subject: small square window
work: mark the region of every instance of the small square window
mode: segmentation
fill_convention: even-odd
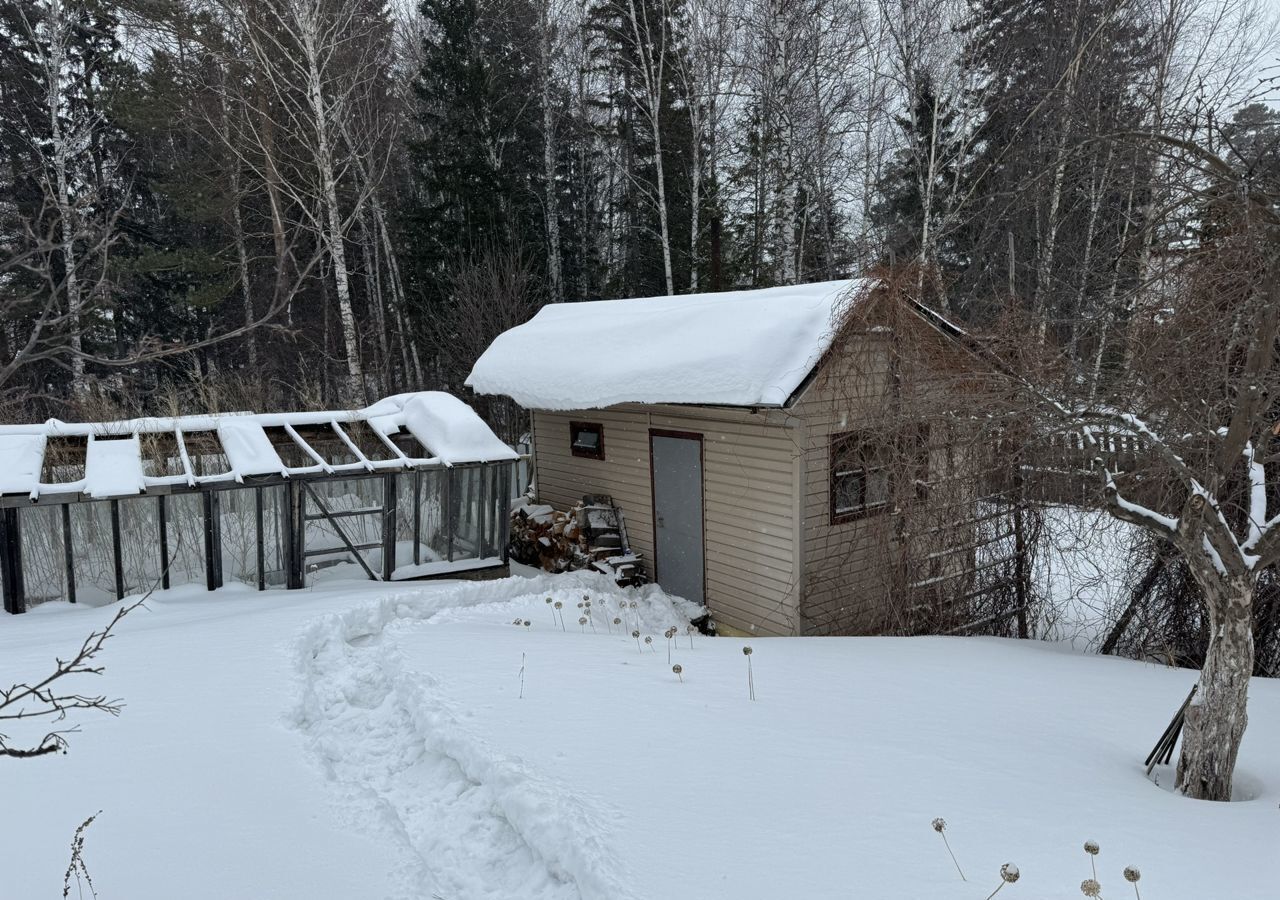
[[[571,451],[574,456],[600,460],[605,459],[603,429],[599,423],[570,422],[571,438]]]

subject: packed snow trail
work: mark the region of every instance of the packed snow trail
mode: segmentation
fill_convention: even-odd
[[[297,660],[302,696],[292,720],[308,738],[328,774],[341,786],[344,801],[409,851],[416,865],[402,874],[405,896],[484,900],[627,900],[636,896],[621,854],[609,845],[609,823],[617,814],[541,775],[517,757],[500,753],[465,727],[465,713],[450,704],[444,675],[410,670],[395,638],[398,631],[449,613],[438,596],[423,598],[410,594],[385,597],[312,622],[298,643]],[[601,583],[592,575],[557,579],[555,591],[532,593],[538,583],[519,579],[461,586],[447,596],[449,606],[496,609],[551,597],[569,608]],[[656,587],[638,593],[644,606],[635,615],[665,623],[681,617]]]

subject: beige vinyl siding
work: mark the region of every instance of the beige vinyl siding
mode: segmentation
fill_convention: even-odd
[[[611,409],[571,412],[534,411],[532,415],[536,490],[541,501],[564,511],[578,504],[585,494],[609,494],[622,509],[631,546],[648,560],[653,557],[650,472],[647,416],[643,413]],[[602,424],[605,459],[597,460],[573,456],[570,449],[570,424],[573,420]]]
[[[800,633],[817,635],[871,633],[883,630],[888,612],[887,554],[891,548],[891,520],[887,512],[838,524],[831,524],[830,501],[830,447],[832,435],[858,430],[859,422],[882,406],[889,394],[888,359],[883,339],[870,335],[859,338],[859,346],[850,352],[861,354],[852,368],[857,377],[835,378],[827,361],[793,406],[793,411],[803,424],[804,476],[802,537],[804,578]]]
[[[534,453],[540,499],[561,509],[578,502],[584,493],[609,493],[622,506],[632,547],[643,554],[650,573],[654,573],[653,522],[649,453],[649,429],[696,433],[703,436],[703,470],[706,600],[716,621],[747,633],[774,635],[799,633],[799,577],[801,569],[797,497],[802,453],[795,419],[785,412],[629,404],[602,410],[534,413]],[[598,422],[604,426],[605,461],[573,457],[569,447],[569,422]]]

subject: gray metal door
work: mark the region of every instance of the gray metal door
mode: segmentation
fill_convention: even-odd
[[[680,436],[663,433],[650,433],[653,480],[653,497],[655,524],[655,567],[658,584],[668,592],[700,603],[704,603],[704,581],[702,442],[700,436]]]

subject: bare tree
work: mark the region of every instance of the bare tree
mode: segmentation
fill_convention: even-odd
[[[628,0],[624,9],[624,28],[632,45],[631,49],[635,56],[630,89],[634,103],[648,129],[653,149],[654,182],[652,202],[658,217],[660,245],[666,293],[670,295],[675,293],[673,273],[670,215],[668,204],[663,139],[664,101],[669,79],[675,75],[667,69],[676,42],[666,0],[660,0],[655,4]]]
[[[1195,701],[1188,710],[1177,782],[1180,791],[1198,799],[1229,800],[1236,757],[1246,725],[1248,681],[1254,667],[1253,604],[1261,574],[1280,563],[1280,510],[1272,509],[1280,484],[1280,446],[1276,439],[1280,410],[1280,216],[1276,199],[1199,144],[1164,136],[1139,135],[1162,152],[1176,151],[1197,173],[1190,189],[1206,221],[1199,251],[1190,255],[1181,279],[1163,282],[1136,305],[1132,351],[1122,370],[1099,390],[1091,391],[1082,377],[1017,376],[1039,413],[1042,430],[1076,433],[1096,458],[1103,504],[1114,517],[1143,529],[1167,545],[1185,562],[1205,604],[1208,646]],[[1132,460],[1122,463],[1114,452],[1117,441],[1139,448]]]
[[[268,104],[253,103],[262,115],[257,123],[250,119],[247,133],[235,135],[231,149],[292,202],[304,216],[306,227],[322,241],[329,259],[347,370],[346,398],[353,402],[364,400],[366,389],[346,248],[347,231],[361,211],[386,164],[388,122],[372,109],[378,73],[385,68],[389,41],[383,39],[384,24],[360,0],[277,0],[264,4],[227,0],[222,7],[234,40],[232,46],[244,46],[251,55],[250,78],[255,88],[270,98]],[[286,134],[306,155],[299,161],[288,160],[275,145]],[[344,209],[343,186],[358,157],[368,179],[345,185],[350,209]]]
[[[451,292],[452,302],[445,313],[432,319],[428,326],[428,340],[446,354],[442,360],[446,383],[451,386],[461,386],[477,360],[499,334],[526,321],[541,307],[543,300],[536,289],[531,262],[521,251],[507,249],[484,252],[475,263],[464,265],[455,272]],[[511,442],[518,440],[527,422],[527,413],[506,398],[476,397],[473,401],[485,408],[486,419],[500,436]]]
[[[121,606],[107,625],[90,633],[75,653],[68,660],[56,659],[51,672],[42,678],[31,682],[22,682],[0,689],[0,722],[36,721],[62,723],[73,713],[90,710],[117,716],[122,708],[122,701],[104,696],[79,693],[72,685],[78,675],[102,675],[103,669],[96,659],[122,619],[149,599],[150,592],[131,603]],[[0,734],[0,756],[15,758],[30,758],[68,750],[67,736],[80,730],[78,725],[48,730],[41,738],[14,746],[6,735]]]

